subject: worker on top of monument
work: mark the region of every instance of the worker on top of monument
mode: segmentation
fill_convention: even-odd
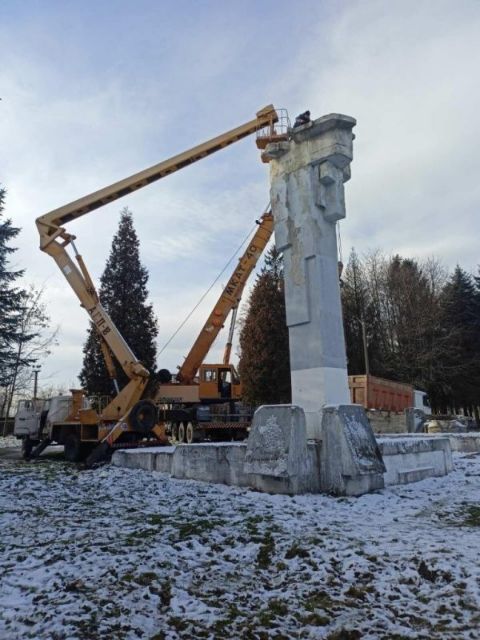
[[[308,110],[300,114],[295,118],[294,127],[294,128],[305,125],[311,121],[310,116],[310,111]]]

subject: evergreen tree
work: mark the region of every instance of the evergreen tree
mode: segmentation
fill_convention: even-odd
[[[478,412],[477,408],[480,403],[480,370],[479,366],[480,348],[480,295],[475,286],[473,278],[457,265],[455,270],[444,289],[442,298],[444,331],[449,332],[452,349],[446,361],[450,371],[450,393],[446,395],[446,405],[458,412],[461,408],[474,411],[478,421]]]
[[[2,219],[5,199],[5,190],[0,188],[0,386],[8,386],[12,366],[16,359],[17,348],[16,348],[19,335],[25,292],[21,289],[14,286],[15,281],[23,275],[23,270],[12,270],[9,264],[9,257],[17,250],[8,244],[18,235],[20,229],[13,226],[11,219]]]
[[[140,262],[139,249],[139,241],[133,226],[132,214],[127,208],[122,210],[118,231],[113,239],[110,254],[100,282],[99,296],[102,304],[135,355],[149,371],[155,370],[156,346],[155,341],[158,331],[152,305],[147,302],[148,294],[147,288],[148,272]],[[91,324],[83,351],[84,355],[83,366],[79,377],[82,385],[90,393],[112,394],[113,388],[101,352],[99,338],[95,327]],[[121,387],[126,384],[127,378],[116,361],[117,379]]]
[[[369,293],[362,263],[353,248],[341,280],[341,295],[348,368],[349,374],[353,375],[366,373],[366,367],[363,340],[362,322],[371,334],[372,324],[366,317],[370,316]],[[371,336],[367,341],[368,358],[371,359]]]
[[[288,332],[286,321],[282,259],[274,246],[266,255],[265,264],[257,278],[249,298],[247,310],[242,322],[240,337],[240,357],[239,370],[243,388],[243,398],[252,405],[286,403],[291,401],[290,365],[289,354]]]

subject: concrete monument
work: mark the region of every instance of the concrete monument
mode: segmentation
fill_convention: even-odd
[[[352,130],[356,123],[354,119],[345,115],[331,114],[292,130],[291,140],[266,146],[265,156],[270,159],[271,203],[274,216],[276,245],[284,256],[286,312],[289,331],[292,390],[292,402],[302,407],[306,414],[308,438],[320,438],[321,409],[325,405],[345,404],[350,403],[339,284],[336,223],[345,217],[344,182],[349,179],[353,137]]]
[[[385,467],[370,425],[362,407],[350,404],[339,282],[336,223],[345,217],[344,183],[350,176],[355,120],[345,115],[330,114],[292,130],[288,139],[267,145],[262,158],[270,160],[271,204],[274,217],[276,245],[284,256],[285,293],[287,322],[289,333],[292,392],[292,402],[304,410],[306,421],[306,436],[320,445],[317,472],[321,489],[337,495],[356,495],[383,487]],[[255,438],[256,426],[254,422],[250,438]],[[304,438],[303,434],[293,432],[292,437]]]

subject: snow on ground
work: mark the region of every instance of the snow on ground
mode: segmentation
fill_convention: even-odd
[[[0,449],[3,448],[18,447],[20,446],[20,442],[15,436],[11,435],[7,436],[0,436]]]
[[[29,463],[0,457],[0,504],[1,522],[0,555],[0,638],[48,640],[216,638],[249,639],[323,638],[331,640],[426,638],[479,638],[480,604],[479,534],[480,530],[480,456],[455,457],[455,471],[446,477],[394,488],[355,499],[338,499],[322,496],[273,496],[231,487],[170,479],[158,473],[109,467],[88,471],[52,458]]]

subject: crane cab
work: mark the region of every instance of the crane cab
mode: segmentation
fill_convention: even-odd
[[[199,396],[202,401],[220,401],[237,400],[241,398],[241,385],[238,374],[234,366],[230,364],[226,365],[222,364],[202,364],[199,370]]]

